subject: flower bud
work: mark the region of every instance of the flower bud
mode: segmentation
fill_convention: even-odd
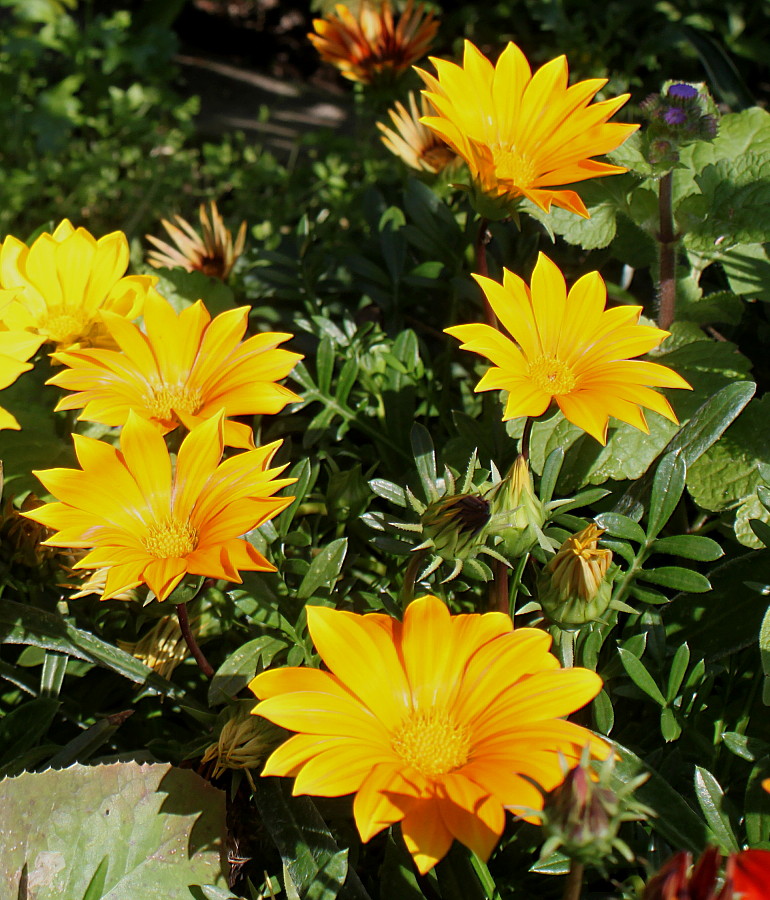
[[[532,476],[524,455],[519,455],[506,476],[500,484],[492,499],[493,524],[490,530],[501,538],[500,550],[510,559],[520,558],[538,543],[537,531],[544,525],[546,517],[544,506],[535,493]]]
[[[698,140],[708,141],[715,137],[718,129],[718,112],[715,104],[704,85],[694,85],[683,83],[671,83],[659,94],[653,94],[640,104],[640,109],[649,122],[644,134],[645,155],[650,164],[661,171],[672,168],[679,160],[678,149],[685,144]]]
[[[429,505],[421,516],[422,532],[425,539],[418,549],[431,549],[433,553],[445,560],[466,558],[484,543],[485,529],[490,517],[490,502],[480,495],[465,493],[445,497]]]
[[[227,719],[222,727],[217,741],[208,746],[204,752],[201,765],[213,763],[211,778],[216,779],[228,769],[243,769],[248,770],[258,768],[272,751],[284,732],[263,718],[251,715],[254,702],[246,701],[238,704],[234,713]]]
[[[585,752],[580,763],[568,772],[563,782],[548,795],[544,808],[544,830],[546,842],[541,853],[542,858],[559,849],[571,858],[601,868],[617,850],[629,861],[633,859],[633,853],[619,837],[619,829],[624,822],[643,820],[651,811],[633,799],[633,792],[646,780],[646,776],[637,777],[616,792],[611,786],[615,761],[612,755],[600,763],[590,762]]]
[[[537,584],[540,604],[548,617],[561,627],[574,628],[598,619],[604,614],[610,605],[614,572],[610,572],[612,554],[610,550],[598,547],[598,539],[605,532],[593,523],[580,532],[568,538],[542,571]]]
[[[189,651],[181,631],[176,614],[162,616],[137,643],[118,641],[118,646],[146,664],[164,678],[170,678],[175,669],[189,657]],[[200,616],[190,616],[190,629],[196,640],[200,635]]]

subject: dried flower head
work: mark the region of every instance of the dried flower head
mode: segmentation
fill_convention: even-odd
[[[438,174],[457,159],[457,155],[437,133],[421,123],[420,117],[432,116],[434,112],[425,96],[421,96],[419,111],[414,93],[410,92],[408,96],[409,109],[399,102],[395,103],[395,108],[388,111],[395,130],[380,122],[376,124],[382,135],[381,141],[392,153],[402,159],[408,166],[419,171],[426,171]]]
[[[118,641],[118,646],[146,664],[164,678],[170,678],[175,669],[190,656],[188,648],[179,625],[178,618],[175,614],[161,617],[137,642]],[[196,641],[200,635],[200,616],[190,616],[189,621],[190,629]]]
[[[438,28],[438,23],[422,4],[409,0],[401,15],[395,18],[390,0],[383,0],[379,3],[362,0],[356,16],[343,4],[337,4],[334,12],[312,22],[316,33],[307,35],[323,60],[335,66],[346,79],[369,85],[380,85],[392,83],[427,53]]]
[[[146,234],[146,239],[157,248],[148,254],[147,261],[155,268],[169,268],[180,267],[188,271],[199,271],[206,275],[225,281],[244,248],[247,224],[245,220],[240,225],[235,241],[229,229],[225,226],[215,201],[210,201],[210,212],[206,211],[205,203],[200,205],[199,216],[201,227],[200,233],[186,220],[178,215],[174,217],[176,225],[164,219],[160,222],[176,246]]]

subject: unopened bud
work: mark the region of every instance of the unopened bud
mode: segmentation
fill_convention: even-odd
[[[546,615],[554,622],[562,627],[575,628],[600,618],[607,610],[611,601],[613,572],[609,572],[613,556],[611,550],[598,547],[598,539],[605,532],[593,523],[580,532],[568,538],[542,571],[538,580],[539,601]]]
[[[546,517],[544,506],[535,493],[533,479],[524,455],[519,455],[506,476],[499,485],[492,499],[492,525],[490,530],[501,537],[501,552],[510,559],[520,558],[538,543],[537,531],[544,525]]]
[[[443,498],[429,505],[420,518],[423,529],[424,543],[418,549],[428,549],[445,560],[466,558],[484,543],[485,528],[490,518],[490,505],[487,499],[477,494],[458,494]]]
[[[214,780],[228,769],[255,769],[261,765],[280,740],[283,732],[278,728],[259,716],[252,715],[250,711],[253,706],[251,700],[239,704],[235,712],[225,722],[221,729],[218,739],[205,750],[201,764],[214,763],[211,776]]]

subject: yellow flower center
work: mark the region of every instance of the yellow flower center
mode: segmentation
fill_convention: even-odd
[[[146,407],[154,418],[165,420],[173,418],[173,411],[176,410],[193,415],[197,414],[202,405],[202,398],[200,388],[191,388],[185,383],[180,382],[176,384],[151,384],[149,392],[144,396],[143,401]]]
[[[48,315],[41,323],[38,329],[39,333],[46,335],[49,340],[59,344],[72,343],[86,336],[92,323],[90,318],[81,310],[69,311],[55,307],[50,310]]]
[[[495,169],[498,179],[512,182],[515,186],[527,187],[535,180],[537,173],[534,162],[527,156],[518,151],[515,146],[506,147],[498,145],[491,147]]]
[[[198,531],[188,522],[182,522],[169,518],[160,522],[156,522],[149,526],[147,533],[141,541],[148,553],[157,558],[162,559],[184,558],[196,548],[198,540]]]
[[[462,766],[467,762],[470,750],[470,734],[467,726],[457,724],[444,710],[413,710],[403,721],[391,739],[392,748],[404,762],[418,770],[425,778],[435,778],[448,773]]]
[[[567,394],[575,388],[577,380],[571,368],[565,363],[554,356],[542,355],[532,361],[529,366],[529,376],[536,386],[544,392],[553,396]]]

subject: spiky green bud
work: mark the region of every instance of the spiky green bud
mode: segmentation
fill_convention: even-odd
[[[500,542],[497,549],[510,559],[520,558],[538,543],[538,532],[545,523],[546,513],[542,503],[535,493],[533,479],[524,455],[519,455],[506,476],[498,485],[491,499],[492,525],[490,530],[499,536]]]
[[[445,560],[465,559],[473,555],[483,545],[485,537],[485,529],[490,518],[490,505],[488,500],[477,494],[467,493],[445,497],[430,504],[425,510],[421,517],[424,541],[417,549],[430,549],[436,555]]]

